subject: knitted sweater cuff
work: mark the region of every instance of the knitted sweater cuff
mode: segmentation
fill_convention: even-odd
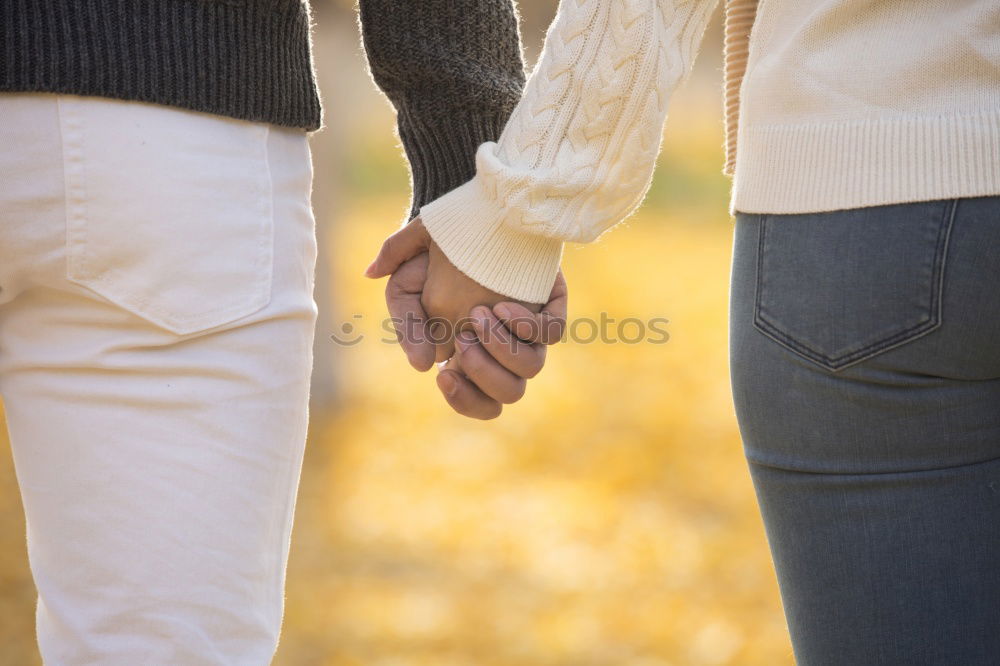
[[[516,230],[504,222],[505,211],[496,200],[487,195],[477,178],[420,208],[421,220],[432,238],[452,263],[463,273],[488,289],[513,299],[531,303],[547,303],[560,265],[563,244],[560,240]]]
[[[496,140],[502,131],[510,109],[499,109],[491,112],[456,110],[445,118],[401,108],[397,112],[398,130],[411,170],[413,196],[410,218],[415,217],[422,206],[440,197],[473,178],[476,172],[475,156],[478,148],[483,143]]]

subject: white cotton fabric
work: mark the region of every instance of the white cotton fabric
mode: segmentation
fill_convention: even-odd
[[[135,102],[45,94],[4,94],[0,98],[0,381],[15,466],[26,515],[29,562],[38,591],[37,626],[39,647],[46,665],[264,665],[275,652],[282,618],[283,586],[295,497],[304,447],[316,306],[312,296],[316,246],[310,203],[311,163],[305,132]]]

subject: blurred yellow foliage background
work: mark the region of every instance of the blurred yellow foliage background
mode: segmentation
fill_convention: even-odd
[[[451,413],[438,393],[432,375],[412,372],[394,344],[384,344],[382,285],[360,277],[382,238],[398,224],[407,206],[407,175],[392,130],[392,113],[366,80],[349,11],[332,7],[318,11],[317,57],[325,94],[328,129],[314,138],[317,206],[331,304],[317,335],[319,380],[335,376],[336,397],[315,403],[290,560],[284,633],[276,661],[279,666],[785,666],[793,662],[768,551],[733,415],[727,363],[727,302],[732,223],[726,211],[728,182],[721,174],[721,116],[716,25],[694,77],[674,101],[654,186],[641,211],[593,246],[566,249],[564,269],[570,288],[570,319],[667,318],[667,344],[571,342],[551,348],[546,370],[530,383],[526,397],[493,422],[471,422]],[[24,552],[24,526],[7,444],[0,455],[0,664],[39,664],[33,633],[34,594]],[[534,9],[523,28],[530,50],[541,34],[545,13]],[[346,323],[365,338],[353,346],[337,347],[331,338]]]

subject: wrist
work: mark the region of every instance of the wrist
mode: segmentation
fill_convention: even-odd
[[[481,111],[456,110],[446,116],[411,113],[401,108],[397,117],[399,135],[410,166],[413,196],[410,217],[417,215],[420,208],[472,179],[476,172],[476,153],[479,145],[499,138],[510,110]]]
[[[468,277],[490,290],[509,298],[529,303],[543,303],[547,301],[559,269],[563,242],[557,239],[524,232],[504,223],[505,210],[482,190],[477,178],[420,208],[420,217],[430,236],[453,265]]]

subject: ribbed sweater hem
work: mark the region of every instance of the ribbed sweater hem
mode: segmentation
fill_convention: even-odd
[[[481,190],[481,181],[474,179],[421,208],[420,217],[431,237],[453,264],[468,277],[495,292],[513,299],[533,303],[547,303],[560,265],[563,244],[560,240],[537,235],[507,226],[503,221],[504,210]]]
[[[61,93],[149,102],[242,119],[313,130],[321,126],[321,109],[311,61],[308,5],[298,0],[6,0],[0,3],[0,91]]]
[[[411,113],[404,104],[398,112],[398,132],[411,168],[412,186],[411,218],[419,213],[420,208],[472,179],[476,172],[476,151],[481,144],[497,139],[510,112],[502,109],[495,112],[455,110],[444,119],[437,115]]]
[[[785,214],[819,212],[898,203],[1000,194],[1000,109],[983,112],[849,122],[791,125],[755,125],[741,119],[730,212]]]

